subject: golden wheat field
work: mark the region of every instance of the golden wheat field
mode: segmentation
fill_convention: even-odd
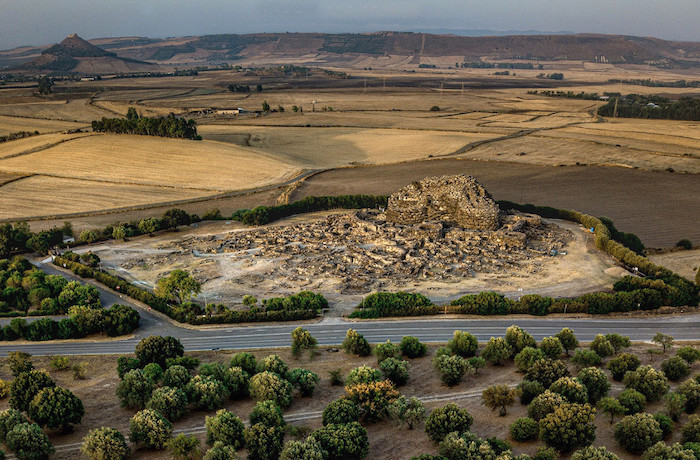
[[[23,131],[46,133],[69,130],[84,127],[84,123],[69,122],[54,120],[47,120],[32,118],[11,117],[5,116],[0,116],[0,136]]]
[[[403,129],[331,128],[261,127],[239,127],[216,125],[200,126],[199,132],[206,138],[246,146],[272,154],[281,160],[309,169],[322,168],[330,168],[359,163],[367,164],[388,163],[418,159],[448,154],[453,152],[472,142],[495,137],[489,134],[423,130],[419,131]]]

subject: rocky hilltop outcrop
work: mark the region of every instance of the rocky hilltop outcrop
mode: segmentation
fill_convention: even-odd
[[[500,226],[500,209],[483,186],[471,176],[459,175],[426,178],[403,188],[389,198],[386,213],[387,221],[397,224],[414,225],[429,221],[439,221],[451,226],[456,226],[468,229],[485,230],[497,230]]]

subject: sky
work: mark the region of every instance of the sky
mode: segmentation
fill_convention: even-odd
[[[672,40],[700,41],[700,0],[382,0],[86,0],[0,0],[0,49],[56,43],[72,32],[86,39],[123,36],[142,36],[154,38],[225,33],[286,32],[344,32],[458,30],[466,29],[563,31],[651,36]]]

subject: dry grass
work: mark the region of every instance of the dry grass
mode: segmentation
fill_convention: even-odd
[[[694,249],[692,250],[685,250],[675,251],[663,254],[658,254],[650,255],[649,258],[652,262],[656,263],[668,268],[690,280],[695,280],[697,270],[700,269],[700,249]]]
[[[35,136],[2,143],[0,143],[0,159],[15,156],[47,149],[57,144],[81,137],[91,135],[89,134],[42,134],[44,135]]]
[[[12,117],[21,117],[74,122],[84,124],[103,117],[110,117],[114,114],[89,105],[87,99],[75,99],[66,101],[45,101],[37,103],[25,104],[12,104],[0,105],[0,115]]]
[[[143,136],[115,135],[99,135],[74,140],[43,151],[0,161],[0,171],[42,174],[115,183],[160,186],[177,189],[195,189],[199,191],[215,191],[241,189],[279,182],[293,175],[297,168],[262,153],[229,144],[206,141],[201,142]]]
[[[471,142],[493,137],[488,134],[471,134],[455,132],[402,130],[394,129],[321,128],[240,127],[236,126],[202,125],[198,130],[205,138],[249,146],[276,156],[282,161],[308,168],[332,168],[354,163],[387,163],[426,158],[451,153]]]
[[[58,121],[54,120],[46,120],[27,118],[0,116],[0,136],[22,131],[28,131],[32,132],[37,131],[41,133],[60,131],[84,127],[86,125],[78,123]]]
[[[0,187],[0,219],[25,219],[30,217],[96,211],[107,209],[140,205],[195,197],[205,195],[206,192],[187,189],[173,189],[169,188],[101,182],[40,176],[33,176],[11,182]],[[0,185],[6,175],[0,172]]]

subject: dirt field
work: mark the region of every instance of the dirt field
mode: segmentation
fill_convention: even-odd
[[[313,195],[329,195],[353,193],[378,194],[389,194],[403,186],[425,177],[449,174],[469,174],[479,180],[496,199],[573,209],[599,216],[611,217],[619,229],[637,234],[647,246],[665,247],[674,245],[679,239],[688,238],[696,244],[700,239],[700,194],[691,192],[700,189],[700,176],[696,175],[645,171],[623,168],[587,167],[544,167],[522,164],[474,161],[454,159],[440,159],[392,165],[345,168],[322,173],[309,178],[292,196],[293,200]]]
[[[691,73],[564,61],[547,64],[547,71],[564,71],[567,80],[558,83],[534,78],[538,71],[519,71],[517,76],[494,76],[492,69],[422,69],[413,73],[404,72],[412,65],[399,60],[378,70],[362,70],[370,64],[353,63],[349,79],[262,77],[229,71],[206,72],[194,77],[118,79],[95,82],[58,82],[53,95],[37,97],[33,88],[9,87],[0,90],[0,130],[31,129],[50,132],[89,124],[91,120],[124,114],[131,105],[144,115],[186,114],[196,118],[206,142],[181,144],[171,139],[135,137],[130,138],[98,136],[66,142],[66,136],[52,134],[0,144],[0,174],[38,174],[55,178],[91,180],[74,185],[86,197],[74,203],[69,198],[55,206],[40,186],[21,190],[21,181],[12,188],[0,187],[0,199],[5,203],[17,202],[19,194],[38,193],[30,207],[12,206],[1,216],[19,218],[60,213],[98,213],[73,224],[99,226],[137,214],[99,214],[105,210],[130,205],[153,206],[153,215],[162,211],[162,203],[282,182],[299,170],[331,168],[356,164],[378,165],[455,155],[465,159],[486,160],[500,197],[575,208],[615,217],[621,228],[639,233],[649,245],[669,245],[686,236],[698,244],[700,237],[685,219],[697,219],[693,179],[673,175],[670,186],[656,186],[659,175],[623,171],[621,175],[638,174],[627,182],[617,180],[618,173],[601,174],[594,168],[579,169],[587,180],[571,182],[570,173],[552,174],[553,169],[532,170],[532,166],[598,165],[700,174],[700,123],[692,122],[608,119],[600,120],[591,114],[602,102],[547,97],[527,92],[534,89],[681,95],[696,94],[696,89],[643,87],[605,83],[610,78],[698,79]],[[266,196],[229,197],[206,203],[181,204],[185,209],[200,212],[217,206],[225,213],[259,204],[274,204],[276,197]],[[425,177],[434,166],[415,162],[380,170],[390,174],[380,180],[387,186]],[[380,178],[366,168],[352,178],[354,190],[370,194]],[[249,111],[258,111],[266,100],[273,109],[283,105],[285,113],[217,115],[217,110],[241,107]],[[230,93],[225,89],[232,81],[253,86],[262,81],[264,92]],[[314,193],[331,194],[343,188],[340,181],[314,189]],[[613,189],[614,200],[595,208],[590,204]],[[659,203],[652,216],[638,211],[648,203]],[[143,192],[137,187],[162,187],[164,192]],[[113,181],[124,187],[118,194],[111,191]],[[293,113],[292,105],[303,107],[303,113]],[[653,224],[673,221],[674,227]]]
[[[348,288],[340,275],[314,271],[313,267],[323,267],[321,260],[293,259],[292,255],[279,258],[257,254],[253,261],[247,251],[234,251],[225,248],[226,242],[245,238],[245,232],[251,232],[238,224],[212,223],[175,234],[164,234],[156,238],[142,237],[118,244],[110,243],[90,246],[90,250],[99,255],[105,267],[127,278],[153,287],[158,278],[176,268],[187,270],[204,284],[199,298],[231,305],[240,304],[243,295],[254,295],[260,298],[292,294],[304,289],[323,294],[330,302],[335,313],[347,312],[369,292],[366,288]],[[592,239],[577,225],[560,221],[553,221],[568,241],[563,248],[569,254],[555,258],[548,256],[512,256],[514,266],[504,270],[485,262],[477,268],[475,263],[472,275],[453,279],[423,277],[407,280],[398,276],[373,275],[383,291],[405,290],[424,294],[436,301],[448,301],[467,293],[493,290],[516,296],[535,292],[555,296],[573,296],[608,288],[627,272],[615,265],[609,257],[592,247]],[[301,216],[276,222],[272,228],[307,225],[338,213],[325,212]],[[304,242],[311,258],[313,241]],[[351,282],[353,286],[359,282],[360,274]],[[329,238],[321,243],[332,245]]]
[[[512,444],[515,452],[533,454],[542,443],[538,441],[523,443],[515,442],[510,438],[508,428],[516,418],[526,416],[526,408],[518,403],[510,408],[507,415],[502,418],[481,404],[481,390],[496,382],[514,385],[523,379],[511,363],[501,367],[488,366],[475,375],[467,376],[463,383],[451,388],[442,386],[430,362],[438,345],[432,345],[426,357],[409,360],[410,379],[407,385],[399,388],[403,395],[423,398],[428,411],[452,402],[468,410],[475,419],[471,431],[484,438],[495,436],[505,439]],[[83,356],[71,358],[72,362],[87,362],[87,380],[75,381],[69,371],[58,372],[50,369],[51,375],[58,385],[71,389],[84,402],[86,413],[81,424],[76,426],[74,433],[66,435],[50,433],[51,442],[59,448],[52,458],[63,459],[81,458],[77,450],[60,446],[79,442],[91,428],[108,425],[128,435],[128,421],[135,412],[121,407],[114,393],[118,380],[116,372],[116,357]],[[376,366],[376,357],[363,358],[351,357],[323,347],[316,358],[310,362],[307,356],[294,360],[287,349],[252,351],[258,360],[272,353],[278,353],[290,366],[307,368],[317,373],[321,380],[312,398],[295,397],[292,406],[284,412],[286,416],[320,411],[331,401],[345,394],[343,386],[330,386],[328,370],[338,368],[344,376],[352,369],[361,365]],[[437,453],[437,447],[427,438],[422,425],[411,431],[387,421],[366,425],[370,442],[370,452],[367,458],[403,460],[420,453]],[[613,438],[607,415],[600,413],[596,417],[596,439],[593,445],[604,445],[625,460],[639,458],[622,451]],[[193,412],[174,424],[175,430],[194,429],[204,426],[204,416],[213,415],[213,412]],[[250,400],[226,403],[226,407],[246,422],[255,402]],[[187,354],[196,357],[203,362],[229,362],[232,352],[202,352]],[[668,355],[652,355],[652,362],[646,355],[647,344],[637,344],[630,350],[638,354],[645,364],[650,363],[657,368]],[[309,430],[321,427],[321,420],[318,416],[310,415],[291,425]],[[143,459],[170,459],[168,452],[138,450],[133,458]],[[35,367],[49,369],[49,358],[33,357]],[[651,414],[664,409],[661,403],[648,404],[645,410]],[[610,395],[615,396],[624,388],[609,377],[613,385]],[[0,377],[5,381],[11,379],[8,367],[2,366]],[[677,442],[681,437],[678,429],[667,442]],[[203,431],[196,434],[205,448]],[[683,426],[688,416],[683,414],[678,426]],[[8,408],[6,399],[0,402],[0,409]],[[575,375],[578,369],[570,363],[570,370]],[[288,434],[284,440],[295,439]],[[693,371],[697,371],[698,363],[693,366]],[[245,450],[238,454],[245,458]]]
[[[691,280],[695,280],[695,276],[698,269],[700,269],[700,249],[689,250],[675,251],[663,254],[652,255],[648,257],[655,263],[662,265]]]

